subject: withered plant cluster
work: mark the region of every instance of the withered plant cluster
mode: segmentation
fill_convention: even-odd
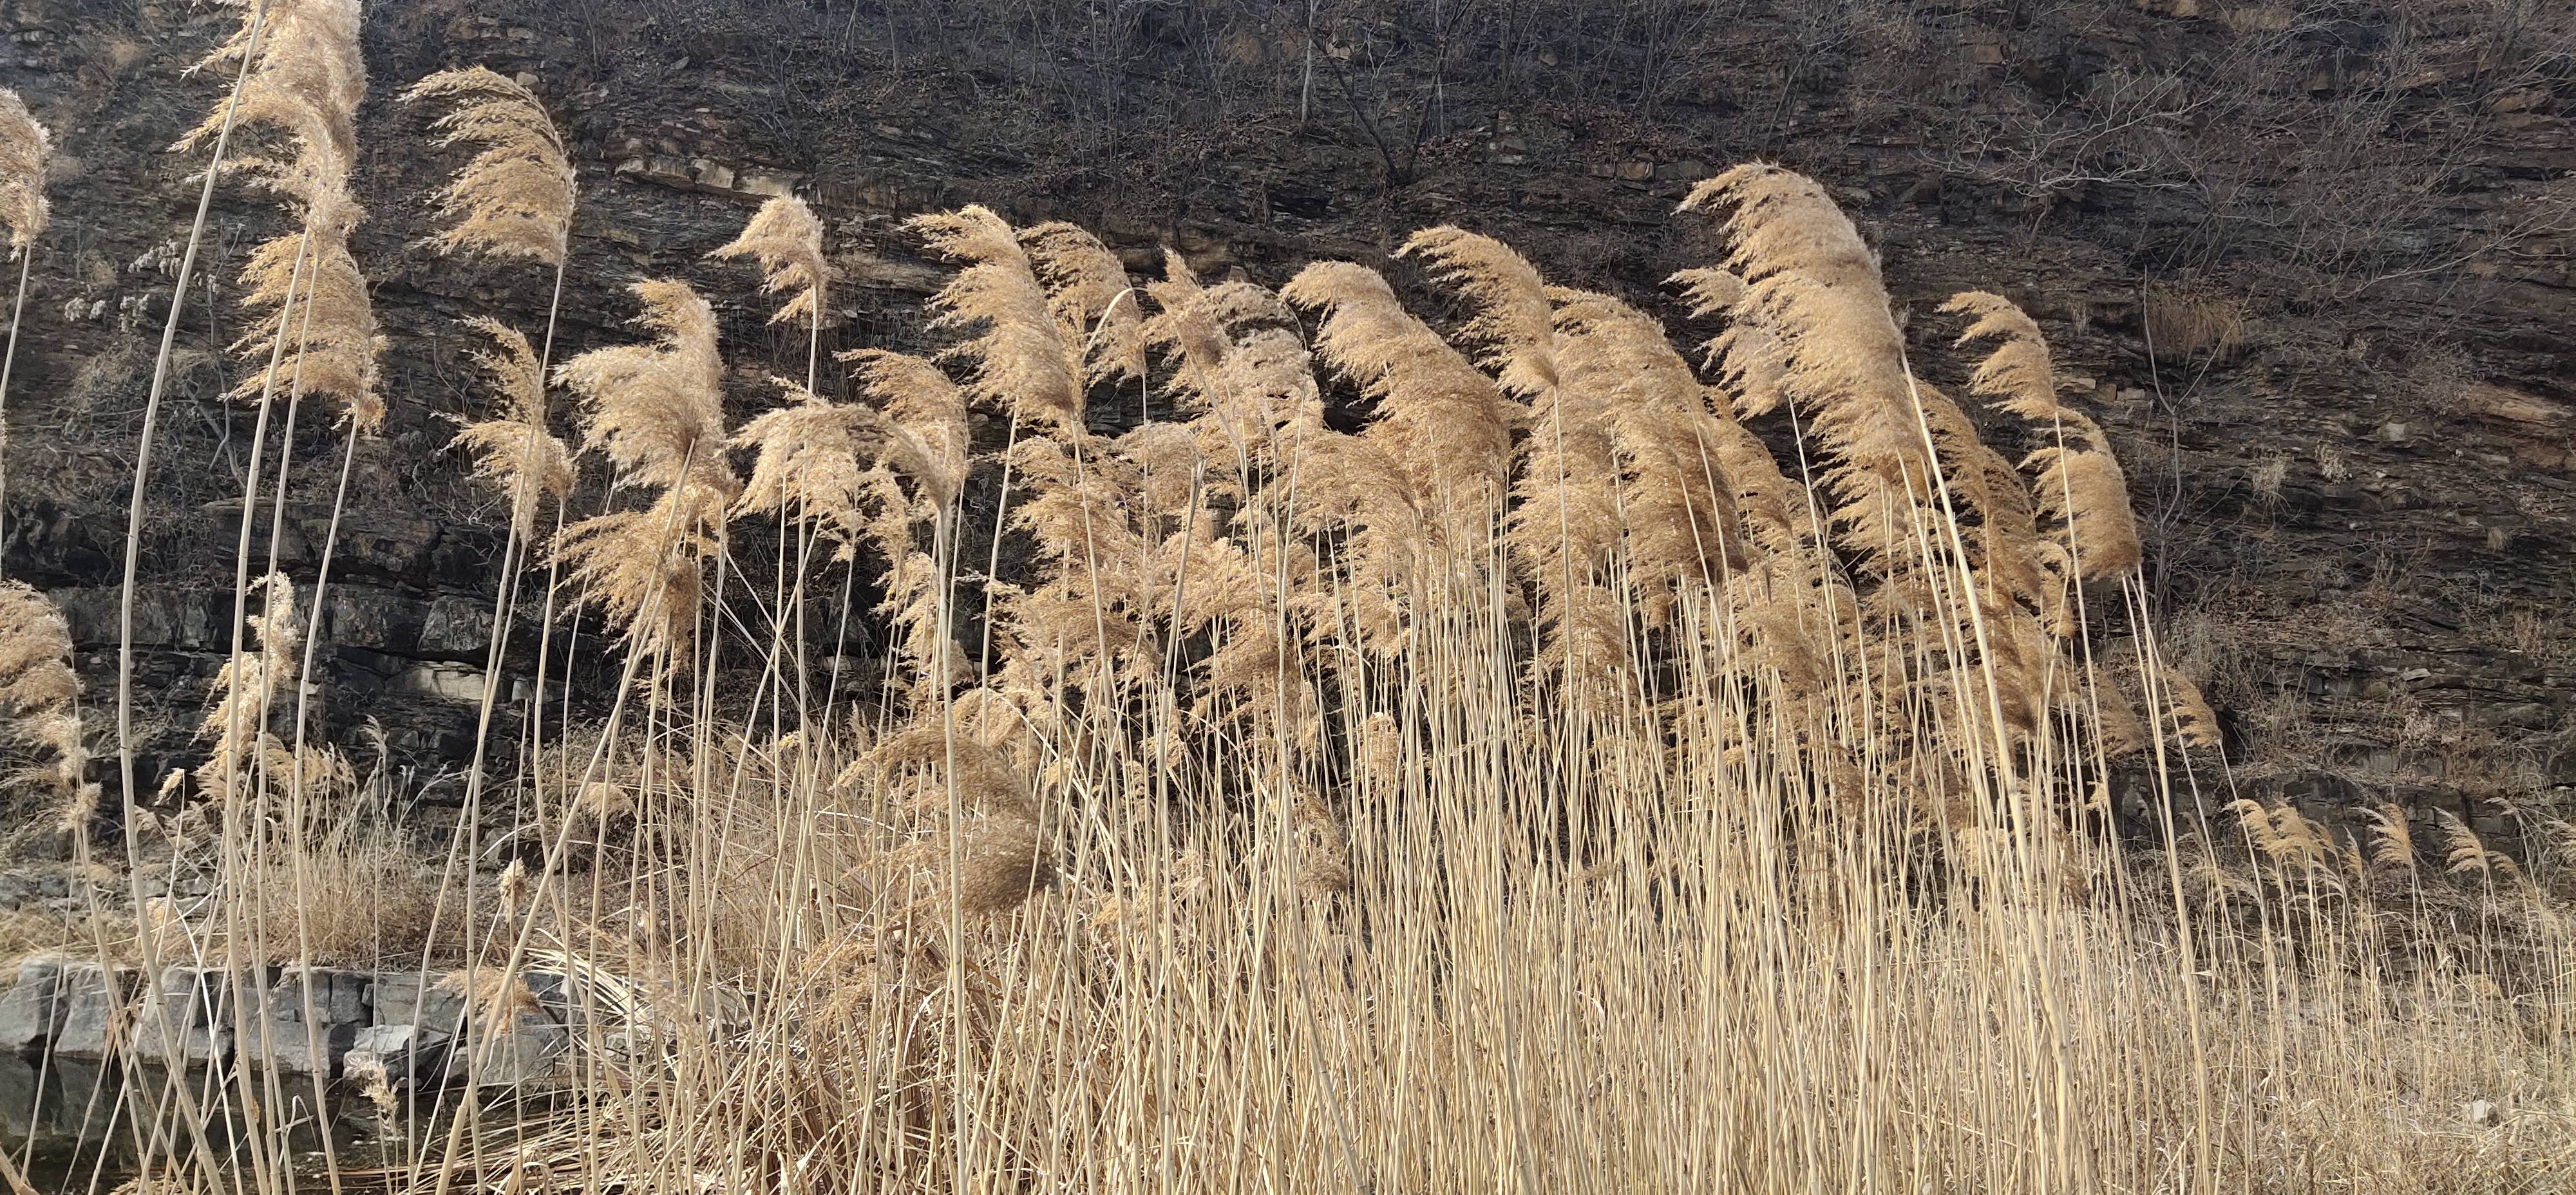
[[[0,225],[8,229],[10,256],[18,262],[19,275],[10,305],[9,328],[5,349],[0,349],[0,515],[5,515],[7,427],[5,417],[9,378],[15,364],[20,326],[34,262],[33,248],[49,223],[50,207],[47,191],[51,153],[50,134],[32,115],[17,92],[0,87]],[[5,518],[0,516],[0,529],[5,529]]]
[[[224,1109],[347,1107],[239,1065],[207,1083],[127,1075],[142,1181],[171,1189],[682,1192],[1245,1190],[2497,1190],[2564,1183],[2576,1113],[2576,975],[2543,859],[2518,863],[2459,824],[2427,855],[2389,811],[2368,850],[2294,808],[2229,804],[2215,716],[2157,649],[2138,527],[2110,436],[2062,392],[2040,325],[1997,294],[1961,293],[1941,309],[1957,342],[1917,363],[1869,246],[1815,180],[1757,163],[1700,182],[1681,206],[1716,247],[1668,283],[1704,326],[1690,347],[1625,297],[1563,285],[1499,239],[1439,226],[1402,244],[1444,306],[1434,316],[1370,265],[1322,261],[1271,288],[1201,279],[1177,253],[1147,278],[1083,228],[962,207],[907,227],[955,272],[933,300],[939,352],[821,351],[835,277],[826,223],[796,198],[771,200],[715,258],[748,260],[807,347],[804,376],[732,393],[715,309],[680,277],[633,282],[638,339],[554,361],[554,341],[478,316],[491,414],[462,421],[454,446],[506,512],[475,746],[445,863],[411,867],[383,782],[307,731],[339,504],[315,576],[290,580],[276,559],[300,402],[315,395],[344,425],[340,474],[384,414],[348,187],[363,74],[354,0],[251,0],[239,34],[208,59],[233,89],[184,146],[281,197],[288,224],[248,265],[242,399],[257,404],[236,565],[234,640],[201,730],[205,762],[153,792],[133,775],[131,538],[116,709],[135,951],[148,967],[204,966],[240,1005],[318,1025],[314,983],[269,985],[264,967],[338,959],[440,974],[469,1007],[444,1089],[353,1071],[389,1160],[361,1168],[256,1115],[233,1143],[209,1133]],[[572,272],[578,180],[560,131],[529,87],[481,68],[438,73],[407,91],[471,157],[431,203],[434,251],[549,268],[557,307]],[[87,841],[94,815],[63,622],[16,585],[0,588],[0,709]],[[532,1075],[512,1023],[559,1016],[569,1040]],[[0,194],[21,252],[41,225],[41,180]],[[43,135],[0,105],[0,162],[43,161]],[[203,900],[147,893],[140,876],[190,865],[215,877]],[[2471,878],[2475,899],[2449,904],[2425,863]],[[615,686],[559,693],[604,657]],[[2474,934],[2431,932],[2454,909],[2476,910]]]

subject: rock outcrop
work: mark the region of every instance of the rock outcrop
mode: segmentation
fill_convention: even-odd
[[[246,1067],[338,1079],[349,1065],[415,1089],[473,1077],[482,1085],[518,1087],[558,1080],[578,1027],[589,1023],[563,973],[532,971],[478,1012],[459,976],[310,967],[255,969],[230,980],[220,969],[171,963],[147,986],[134,968],[37,955],[21,962],[15,981],[0,997],[0,1050],[22,1057],[114,1061],[128,1057],[162,1067]],[[474,1066],[455,1052],[464,1042],[474,1042]],[[537,991],[555,992],[553,1001],[536,998]]]

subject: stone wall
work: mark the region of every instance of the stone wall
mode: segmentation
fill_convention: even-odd
[[[395,1090],[432,1088],[472,1078],[481,1085],[518,1087],[560,1080],[578,1027],[609,1024],[610,1015],[561,972],[531,971],[509,985],[485,984],[476,990],[502,992],[469,1002],[465,976],[310,967],[252,967],[230,977],[222,968],[172,963],[148,979],[136,967],[40,955],[19,962],[14,982],[0,997],[0,1050],[23,1057],[138,1062],[174,1068],[240,1065],[282,1073],[385,1083]]]

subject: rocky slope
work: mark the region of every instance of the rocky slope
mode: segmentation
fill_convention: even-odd
[[[376,279],[395,417],[383,439],[359,446],[324,628],[323,729],[344,742],[374,718],[406,783],[438,796],[470,735],[499,540],[496,502],[461,483],[441,415],[482,409],[459,319],[482,313],[534,328],[547,295],[533,271],[450,264],[415,246],[447,157],[389,95],[428,70],[473,63],[532,78],[574,134],[584,175],[564,351],[620,340],[632,278],[681,274],[717,299],[738,373],[737,418],[772,401],[761,375],[801,369],[802,339],[768,330],[747,270],[703,261],[767,194],[800,193],[827,219],[843,276],[824,347],[923,344],[921,299],[941,278],[897,226],[910,213],[981,201],[1018,222],[1069,217],[1096,229],[1145,273],[1173,246],[1199,270],[1274,282],[1319,256],[1379,262],[1413,228],[1450,221],[1504,236],[1561,282],[1612,289],[1673,312],[1658,280],[1712,254],[1705,222],[1671,211],[1687,183],[1741,158],[1770,157],[1828,181],[1879,247],[1923,360],[1954,371],[1940,299],[1967,286],[2003,291],[2034,311],[2124,450],[2172,649],[2205,679],[2231,730],[2235,782],[2324,810],[2386,799],[2457,813],[2509,840],[2576,786],[2576,641],[2566,625],[2575,474],[2576,18],[2514,0],[2257,4],[2180,0],[1824,6],[1756,0],[1728,11],[1652,0],[1596,5],[989,3],[583,0],[544,6],[421,0],[369,6],[363,262]],[[182,71],[226,31],[231,11],[165,0],[0,0],[0,77],[53,126],[64,159],[11,399],[6,569],[50,588],[72,613],[97,705],[111,696],[117,571],[149,357],[195,186],[166,146],[217,94]],[[182,759],[228,624],[246,417],[222,406],[238,257],[274,217],[252,196],[220,199],[207,289],[188,296],[181,371],[154,472],[137,634],[151,768]],[[309,579],[329,512],[331,433],[308,418],[279,561]]]

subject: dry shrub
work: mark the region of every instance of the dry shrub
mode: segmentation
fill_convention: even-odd
[[[96,957],[101,931],[107,936],[110,960],[125,962],[133,959],[133,929],[130,918],[115,918],[104,924],[94,923],[88,911],[65,912],[42,908],[20,908],[0,911],[0,975],[14,980],[18,963],[30,957],[44,955]]]
[[[2206,353],[2224,361],[2242,349],[2248,329],[2249,318],[2243,298],[2208,285],[2152,283],[2145,288],[2143,306],[2146,332],[2157,352],[2184,358]]]
[[[229,893],[253,913],[248,954],[276,963],[302,962],[415,969],[431,944],[430,933],[442,901],[441,877],[405,844],[384,837],[355,842],[332,842],[267,852],[268,857],[231,877]],[[465,937],[457,928],[456,895],[450,891],[442,948],[429,953],[455,958]]]

